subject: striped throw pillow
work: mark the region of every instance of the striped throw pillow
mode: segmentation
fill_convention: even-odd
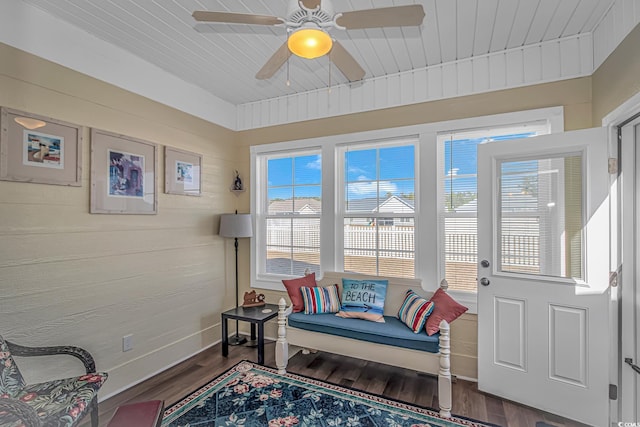
[[[432,301],[428,301],[417,294],[414,291],[410,290],[406,293],[405,299],[398,313],[398,318],[416,333],[418,333],[423,329],[428,317],[432,312],[435,305]]]
[[[300,287],[304,304],[304,313],[307,314],[334,313],[338,312],[341,306],[339,294],[338,284],[325,287]]]

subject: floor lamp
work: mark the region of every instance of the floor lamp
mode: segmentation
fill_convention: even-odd
[[[239,307],[238,296],[239,291],[238,280],[238,238],[248,238],[252,237],[252,220],[250,214],[238,214],[236,210],[236,214],[222,214],[220,220],[219,235],[223,237],[234,238],[235,254],[235,286],[236,308]],[[236,329],[235,336],[229,337],[229,345],[238,345],[243,344],[247,341],[246,338],[240,336],[238,330],[238,320],[236,320]]]

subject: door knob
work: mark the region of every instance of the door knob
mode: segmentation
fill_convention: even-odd
[[[490,266],[490,262],[487,260],[482,260],[481,262],[481,266],[484,268],[488,268]]]
[[[490,284],[490,280],[485,277],[484,277],[480,279],[480,284],[484,286],[488,286]]]

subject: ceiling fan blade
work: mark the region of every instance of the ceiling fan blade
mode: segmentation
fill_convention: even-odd
[[[331,60],[348,80],[351,82],[362,80],[365,74],[364,70],[353,57],[341,44],[336,41],[334,41],[332,49],[329,54]]]
[[[314,9],[321,4],[321,0],[300,0],[306,8],[310,9]]]
[[[415,5],[399,6],[383,8],[360,10],[348,12],[343,12],[342,16],[335,20],[337,24],[348,29],[360,29],[384,27],[411,26],[417,26],[422,24],[425,14],[424,10],[422,5],[417,4]]]
[[[270,78],[274,75],[277,70],[279,70],[292,54],[288,47],[286,41],[269,59],[265,64],[258,72],[255,77],[260,80],[265,80]]]
[[[235,23],[240,24],[267,25],[276,25],[284,22],[279,18],[274,16],[258,15],[224,12],[202,11],[194,11],[192,15],[195,20],[201,22]]]

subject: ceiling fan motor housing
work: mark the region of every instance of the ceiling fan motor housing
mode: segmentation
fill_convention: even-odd
[[[309,22],[317,24],[320,27],[325,27],[333,24],[334,16],[333,8],[330,0],[322,0],[317,10],[307,8],[302,1],[296,0],[290,0],[287,16],[287,24],[292,24],[292,26],[299,26]]]

